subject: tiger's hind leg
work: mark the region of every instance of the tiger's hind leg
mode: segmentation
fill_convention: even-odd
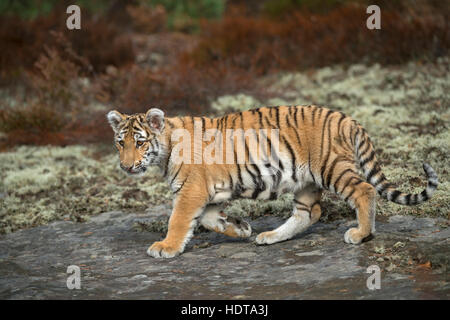
[[[260,233],[255,240],[257,244],[271,244],[289,239],[299,233],[304,231],[312,224],[318,221],[321,215],[320,200],[322,191],[315,186],[310,185],[296,193],[294,197],[294,206],[292,216],[281,226],[274,230]]]
[[[358,224],[358,228],[351,228],[345,233],[344,237],[345,243],[358,244],[366,240],[370,240],[372,235],[375,231],[376,197],[376,189],[370,184],[362,180],[360,176],[352,172],[348,172],[342,180],[342,183],[336,187],[336,191],[340,196],[344,198],[346,202],[356,210]]]
[[[205,209],[203,214],[200,220],[201,225],[207,229],[233,237],[246,238],[250,237],[252,230],[250,224],[240,218],[236,218],[228,216],[220,210],[220,207],[216,205],[208,205]]]

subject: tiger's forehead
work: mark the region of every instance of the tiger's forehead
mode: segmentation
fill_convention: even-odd
[[[137,114],[131,115],[126,117],[125,121],[121,124],[117,134],[119,138],[123,139],[125,136],[130,135],[136,139],[143,138],[147,138],[149,134],[146,127],[145,122],[145,114]]]

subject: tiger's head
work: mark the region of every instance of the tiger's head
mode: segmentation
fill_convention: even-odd
[[[136,175],[144,173],[149,165],[159,165],[164,156],[163,129],[164,131],[164,112],[156,108],[151,108],[146,113],[142,113],[130,115],[123,114],[115,110],[111,111],[107,114],[107,118],[114,132],[114,143],[119,152],[120,162],[120,166],[128,175]]]

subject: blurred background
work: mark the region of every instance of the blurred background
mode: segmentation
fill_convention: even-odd
[[[128,113],[144,112],[151,106],[158,106],[170,116],[186,114],[217,115],[229,111],[265,105],[294,104],[317,104],[344,111],[362,123],[373,136],[384,165],[392,168],[391,177],[405,181],[404,190],[419,190],[425,183],[416,177],[425,158],[436,168],[448,163],[449,79],[450,18],[449,1],[431,0],[260,0],[199,0],[195,1],[151,0],[114,1],[1,0],[0,5],[0,156],[1,165],[0,202],[0,232],[8,232],[65,217],[81,222],[92,214],[115,209],[142,210],[170,199],[170,193],[164,183],[151,175],[137,183],[117,171],[111,131],[104,115],[112,108]],[[444,184],[440,202],[428,209],[394,209],[409,214],[448,215],[448,185]],[[68,30],[66,7],[75,3],[81,7],[81,30]],[[368,30],[366,7],[376,3],[381,9],[381,30]],[[237,214],[288,210],[290,205],[284,202],[278,207],[250,207],[249,203],[234,208]],[[328,211],[350,212],[333,203]],[[391,207],[387,203],[380,211],[389,215]],[[445,168],[440,176],[449,177]]]

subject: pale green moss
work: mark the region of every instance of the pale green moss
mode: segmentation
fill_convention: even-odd
[[[239,94],[237,95],[231,95],[223,96],[219,98],[211,104],[211,109],[219,113],[225,113],[229,111],[241,111],[257,107],[261,105],[261,103],[253,97],[243,94]]]

